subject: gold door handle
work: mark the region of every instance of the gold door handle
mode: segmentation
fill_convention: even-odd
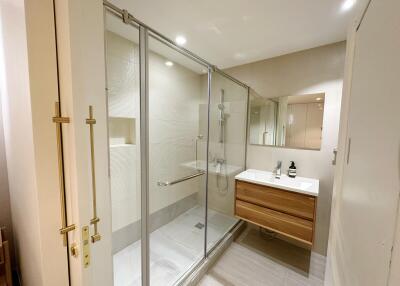
[[[56,101],[55,106],[55,116],[51,119],[56,125],[57,148],[58,156],[59,185],[60,189],[61,218],[61,226],[60,233],[63,237],[63,245],[67,247],[67,233],[75,229],[75,224],[68,225],[67,220],[65,191],[64,170],[64,166],[62,144],[62,123],[70,123],[70,117],[61,117],[60,103]]]
[[[98,224],[100,220],[97,215],[97,210],[96,189],[95,166],[94,142],[94,134],[93,125],[96,124],[96,119],[94,119],[93,114],[93,107],[89,105],[89,118],[86,119],[86,124],[90,125],[89,126],[90,134],[90,145],[91,155],[92,189],[93,211],[93,217],[90,221],[90,224],[94,225],[94,235],[91,236],[92,243],[96,243],[95,242],[100,240],[101,236],[98,231]]]

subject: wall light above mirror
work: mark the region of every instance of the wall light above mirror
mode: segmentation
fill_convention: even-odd
[[[261,145],[300,149],[320,150],[322,140],[323,118],[325,98],[325,93],[285,96],[274,98],[266,98],[253,93],[250,97],[249,132],[249,140],[251,145]]]

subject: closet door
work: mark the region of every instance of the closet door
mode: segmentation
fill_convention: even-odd
[[[63,124],[63,147],[66,197],[68,218],[68,223],[74,223],[76,228],[68,233],[70,278],[71,286],[106,286],[113,285],[111,202],[109,174],[108,145],[108,137],[107,126],[108,122],[105,73],[104,28],[104,13],[102,1],[92,0],[83,1],[79,0],[55,0],[55,9],[61,108],[61,114],[70,118],[69,123]]]
[[[344,168],[341,215],[343,244],[342,268],[346,274],[346,285],[359,286],[367,286],[386,285],[389,271],[398,205],[400,185],[399,181],[400,103],[399,89],[400,63],[400,40],[399,36],[400,26],[400,19],[398,13],[400,9],[400,2],[396,0],[373,0],[370,5],[356,35],[356,44],[352,80],[349,118],[348,125],[347,163]]]

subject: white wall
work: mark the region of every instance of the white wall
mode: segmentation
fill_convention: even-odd
[[[106,48],[107,70],[107,88],[108,112],[110,117],[125,118],[135,118],[139,117],[139,106],[137,106],[138,101],[134,100],[139,96],[139,49],[137,44],[111,31],[106,31]],[[136,33],[136,28],[128,27],[132,29],[132,34]],[[119,23],[119,25],[126,25],[123,23]],[[138,38],[134,40],[138,42]]]
[[[107,84],[108,122],[110,153],[110,174],[112,213],[112,232],[120,229],[140,219],[141,213],[140,186],[140,151],[136,144],[138,142],[136,132],[139,132],[138,126],[139,122],[139,108],[138,104],[139,88],[139,50],[137,44],[107,30],[106,35]]]
[[[6,227],[6,237],[9,242],[10,248],[10,253],[13,264],[13,267],[15,267],[13,241],[13,231],[12,226],[11,211],[9,190],[8,177],[6,157],[5,148],[4,135],[2,114],[1,105],[1,95],[0,97],[0,227]]]
[[[34,191],[26,194],[23,189],[31,189],[35,184],[32,172],[33,160],[32,133],[22,134],[19,129],[25,127],[31,131],[30,121],[31,117],[29,94],[29,84],[27,58],[27,50],[24,6],[23,1],[7,2],[2,1],[1,5],[2,51],[2,80],[1,87],[2,105],[4,122],[5,144],[8,148],[7,153],[9,182],[11,193],[11,203],[13,207],[13,218],[17,255],[21,253],[39,258],[40,252],[38,208]],[[23,278],[32,280],[30,285],[42,285],[43,280],[41,275],[42,267],[40,260],[30,266],[28,259],[18,258],[19,266]],[[25,176],[25,180],[19,182],[18,169],[23,166],[17,162],[23,163],[26,167],[20,169]],[[17,113],[17,105],[20,113],[18,122],[11,120],[11,113]],[[31,243],[23,243],[23,236],[29,234],[31,238]],[[29,224],[24,223],[24,216],[30,217]],[[26,143],[30,148],[23,147]],[[11,135],[16,139],[11,141]]]
[[[271,98],[280,96],[319,93],[325,93],[324,127],[322,137],[322,145],[320,151],[301,150],[248,145],[247,168],[254,168],[264,170],[272,170],[278,160],[283,160],[283,170],[287,169],[291,160],[296,162],[299,177],[300,176],[316,178],[320,180],[320,194],[318,200],[316,236],[314,250],[322,254],[326,254],[329,229],[329,224],[334,168],[331,162],[333,158],[333,150],[336,146],[338,138],[339,118],[343,77],[345,52],[345,43],[341,42],[300,52],[227,69],[228,73],[249,85],[260,95]]]

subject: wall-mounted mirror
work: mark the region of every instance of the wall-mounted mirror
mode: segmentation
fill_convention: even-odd
[[[284,96],[276,98],[267,98],[253,94],[251,95],[250,100],[249,138],[250,144],[276,146],[290,148],[294,148],[320,150],[321,146],[322,136],[325,93],[319,93],[317,94],[312,94],[288,96]]]

